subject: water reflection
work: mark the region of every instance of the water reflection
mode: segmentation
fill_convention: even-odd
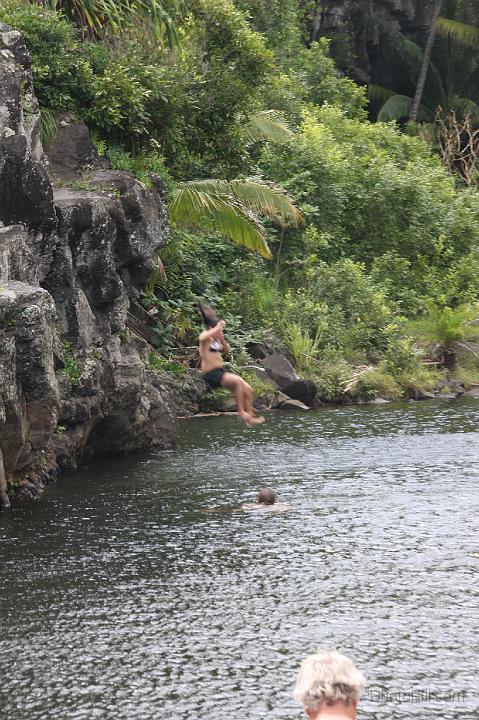
[[[479,569],[477,533],[479,402],[326,409],[306,415],[273,415],[265,425],[248,432],[233,418],[214,418],[184,423],[176,452],[97,463],[49,491],[41,502],[21,508],[0,518],[2,657],[0,709],[7,720],[74,718],[178,720],[190,712],[199,720],[219,720],[225,718],[291,720],[302,716],[290,696],[293,676],[301,658],[320,643],[334,645],[353,656],[375,692],[361,704],[360,718],[472,718],[478,707],[476,684],[479,619],[476,590]],[[266,518],[252,512],[201,512],[206,507],[233,507],[251,500],[262,485],[272,485],[295,510]],[[465,692],[463,699],[442,700],[430,693]],[[411,698],[396,693],[416,691]]]

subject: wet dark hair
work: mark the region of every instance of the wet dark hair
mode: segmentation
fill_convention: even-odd
[[[264,488],[258,493],[257,500],[257,504],[273,505],[276,501],[276,496],[274,492],[271,488]]]
[[[207,329],[215,327],[219,323],[212,308],[198,300],[197,304],[198,310],[202,318],[203,323]]]

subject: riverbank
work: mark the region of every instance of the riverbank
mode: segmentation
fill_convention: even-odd
[[[301,65],[281,81],[302,88],[291,118],[281,110],[284,87],[254,107],[227,111],[229,127],[207,126],[187,139],[189,123],[179,119],[187,104],[174,106],[176,79],[160,92],[142,84],[189,67],[186,56],[133,35],[116,39],[114,47],[78,31],[70,21],[35,4],[11,1],[0,12],[16,26],[0,25],[0,428],[0,502],[7,507],[10,495],[27,498],[39,493],[44,483],[101,455],[122,454],[154,446],[167,449],[175,443],[178,416],[210,410],[235,410],[229,393],[208,393],[194,369],[199,323],[195,300],[201,295],[225,320],[233,368],[253,386],[260,407],[301,410],[327,404],[475,395],[478,386],[476,280],[477,192],[459,190],[422,141],[366,119],[364,90],[337,74],[325,43],[297,49]],[[253,77],[234,74],[246,58],[264,79],[274,58],[264,38],[232,4],[209,3],[188,21],[183,49],[194,48],[194,61],[215,87],[234,94]],[[112,69],[127,85],[112,92],[135,115],[152,95],[171,108],[182,133],[163,137],[163,128],[122,130],[120,116],[105,128],[101,122],[116,105],[100,90]],[[316,97],[316,65],[334,96]],[[41,74],[52,56],[69,59],[53,76]],[[195,73],[183,100],[187,101],[207,86]],[[63,87],[62,105],[40,109],[35,92],[46,103]],[[195,121],[198,131],[217,97],[214,91]],[[147,90],[134,108],[128,105],[132,93],[124,87]],[[218,45],[218,28],[228,28],[229,48]],[[242,157],[230,156],[227,137],[234,138]],[[246,135],[257,122],[263,131],[253,140]],[[221,80],[208,74],[211,67],[229,73]],[[239,64],[224,62],[233,48]],[[146,46],[154,58],[145,72]],[[176,225],[169,231],[167,202]],[[70,70],[79,82],[72,88]]]

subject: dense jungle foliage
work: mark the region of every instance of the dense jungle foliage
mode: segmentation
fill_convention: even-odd
[[[42,110],[44,140],[47,145],[62,114],[86,121],[98,150],[116,168],[128,170],[148,185],[150,171],[162,177],[175,222],[158,267],[141,299],[149,317],[144,330],[153,346],[152,365],[173,370],[193,357],[199,327],[195,301],[199,296],[212,304],[226,321],[235,368],[249,363],[248,346],[253,340],[288,352],[301,373],[317,381],[321,399],[334,402],[344,397],[409,397],[455,378],[468,384],[479,382],[479,200],[476,182],[479,71],[476,2],[424,2],[424,21],[410,37],[385,27],[369,91],[342,72],[355,64],[352,35],[336,33],[331,43],[317,31],[320,4],[303,0],[206,0],[120,3],[109,13],[110,3],[5,1],[0,9],[0,19],[21,30],[31,52],[35,87]],[[426,84],[421,102],[424,124],[406,123],[427,39],[432,9],[440,5],[440,25],[426,69]],[[464,158],[444,156],[438,122],[452,133],[467,121],[470,135],[459,134],[471,150],[467,179],[459,170]],[[387,0],[354,4],[358,27]],[[394,75],[386,73],[381,63],[394,67]],[[256,247],[257,254],[239,246]]]

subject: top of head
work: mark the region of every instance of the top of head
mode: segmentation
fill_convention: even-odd
[[[258,504],[273,505],[276,501],[276,496],[273,490],[269,488],[264,488],[258,493],[257,500]]]
[[[203,323],[205,327],[209,329],[214,327],[219,323],[211,307],[200,302],[198,302],[198,309],[202,317]]]

